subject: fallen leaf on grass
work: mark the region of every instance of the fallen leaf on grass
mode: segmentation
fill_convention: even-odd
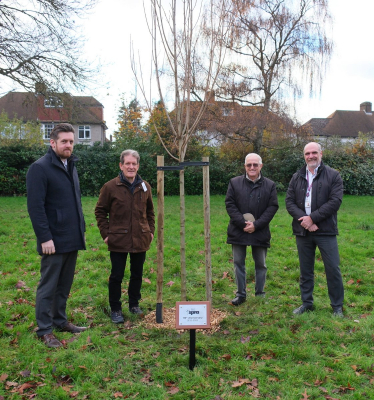
[[[26,287],[26,286],[25,282],[21,281],[18,281],[16,285],[14,286],[18,289],[20,289]]]
[[[223,279],[227,278],[228,274],[228,273],[226,270],[223,274],[222,279]]]
[[[352,279],[350,279],[347,283],[347,285],[351,285],[355,283],[356,282]]]
[[[120,392],[115,392],[113,396],[116,398],[120,398],[119,397],[123,398],[123,394]]]
[[[309,396],[307,395],[306,388],[304,392],[302,395],[302,397],[303,395],[302,400],[306,400],[309,399]]]
[[[168,391],[169,394],[175,394],[179,392],[179,389],[176,387],[171,387]]]
[[[0,382],[1,382],[5,381],[8,377],[8,375],[4,373],[0,375]]]
[[[170,287],[171,286],[175,283],[173,281],[169,281],[169,282],[165,284]]]
[[[31,373],[29,370],[23,370],[25,371],[21,371],[20,374],[21,376],[25,377],[29,377]]]
[[[151,282],[148,278],[144,278],[144,281],[147,283],[151,284]]]
[[[231,359],[231,355],[229,354],[225,354],[220,357],[224,359],[227,361],[229,361]]]
[[[245,337],[241,336],[240,342],[244,344],[245,343],[249,342],[251,338],[250,336]]]
[[[234,387],[240,387],[245,384],[249,384],[251,383],[249,379],[245,378],[245,379],[238,378],[240,379],[238,381],[234,381],[231,386]]]
[[[36,385],[31,383],[27,383],[29,382],[22,384],[21,386],[17,388],[17,391],[21,394],[23,394],[24,390],[35,387]]]

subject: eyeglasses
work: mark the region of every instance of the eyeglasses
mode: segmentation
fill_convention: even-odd
[[[258,168],[259,164],[257,163],[250,163],[246,164],[247,169],[248,168],[251,168],[253,165],[253,168]]]

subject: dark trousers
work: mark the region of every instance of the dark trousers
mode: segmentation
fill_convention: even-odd
[[[52,327],[62,327],[67,324],[66,307],[67,301],[73,281],[78,251],[68,252],[69,253],[47,255],[43,255],[41,259],[41,278],[37,289],[35,309],[37,325],[38,325],[37,335],[41,336],[52,332]]]
[[[336,236],[318,235],[308,233],[305,237],[300,236],[296,236],[296,240],[298,251],[300,266],[300,282],[301,298],[304,305],[309,306],[313,304],[314,275],[315,253],[316,247],[318,246],[323,260],[331,306],[334,308],[343,306],[344,297],[344,290],[341,272],[339,266],[340,261],[339,256],[337,240]]]
[[[116,311],[121,310],[121,286],[124,275],[127,257],[130,253],[130,276],[128,291],[129,301],[129,308],[131,308],[139,305],[139,301],[141,298],[141,289],[142,283],[143,267],[146,256],[146,252],[135,253],[131,253],[110,252],[110,256],[112,267],[109,279],[109,302],[112,311]]]

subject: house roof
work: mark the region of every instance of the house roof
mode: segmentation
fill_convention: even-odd
[[[72,123],[93,124],[104,124],[102,116],[103,105],[91,96],[72,96],[68,94],[58,94],[55,96],[61,98],[64,104],[62,108],[48,108],[44,107],[44,96],[28,92],[11,92],[0,98],[0,112],[5,111],[10,119],[18,118],[24,121],[58,122],[68,121]]]
[[[18,118],[23,120],[24,122],[29,121],[37,121],[37,103],[35,94],[31,93],[23,92],[9,92],[4,96],[0,98],[0,112],[6,112],[9,119]]]
[[[368,111],[363,110],[357,111],[337,110],[326,118],[312,118],[303,125],[311,128],[313,135],[318,136],[336,136],[344,138],[353,138],[358,137],[359,133],[374,133],[374,116],[371,110],[371,102],[370,107]],[[361,105],[368,103],[362,103]]]

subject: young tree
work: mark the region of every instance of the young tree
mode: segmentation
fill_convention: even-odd
[[[262,105],[265,113],[273,108],[276,94],[279,99],[287,91],[296,97],[302,95],[303,77],[307,80],[311,92],[321,84],[326,65],[330,58],[332,51],[332,41],[328,38],[326,30],[330,17],[328,9],[328,0],[231,0],[233,24],[230,37],[225,44],[232,52],[232,62],[226,66],[220,80],[220,89],[217,93],[234,100],[239,101],[243,104]],[[267,121],[266,117],[263,124],[258,125],[252,139],[255,152],[260,153],[263,143],[263,136]]]
[[[29,91],[34,91],[36,84],[45,91],[54,92],[63,92],[72,86],[78,88],[84,87],[87,79],[91,77],[91,69],[82,60],[81,53],[83,41],[78,29],[77,19],[85,14],[93,7],[97,0],[68,0],[64,1],[48,0],[15,0],[11,1],[0,1],[0,74],[3,78],[7,78]]]
[[[196,131],[198,124],[206,108],[210,93],[215,86],[216,80],[224,59],[224,48],[221,44],[226,32],[226,26],[227,0],[208,0],[202,3],[195,0],[172,0],[166,4],[160,0],[151,0],[151,8],[149,24],[153,47],[153,63],[159,97],[163,105],[168,105],[168,100],[172,98],[173,113],[166,113],[173,138],[172,142],[177,145],[177,156],[173,155],[154,125],[159,138],[165,149],[170,156],[180,162],[184,162],[188,144],[192,136]],[[184,180],[184,169],[180,173],[180,210],[181,266],[182,300],[186,299],[185,221]],[[148,98],[141,74],[138,70],[133,54],[132,61],[133,71],[150,109],[151,109],[151,98]],[[192,113],[193,96],[202,93],[202,99]]]

